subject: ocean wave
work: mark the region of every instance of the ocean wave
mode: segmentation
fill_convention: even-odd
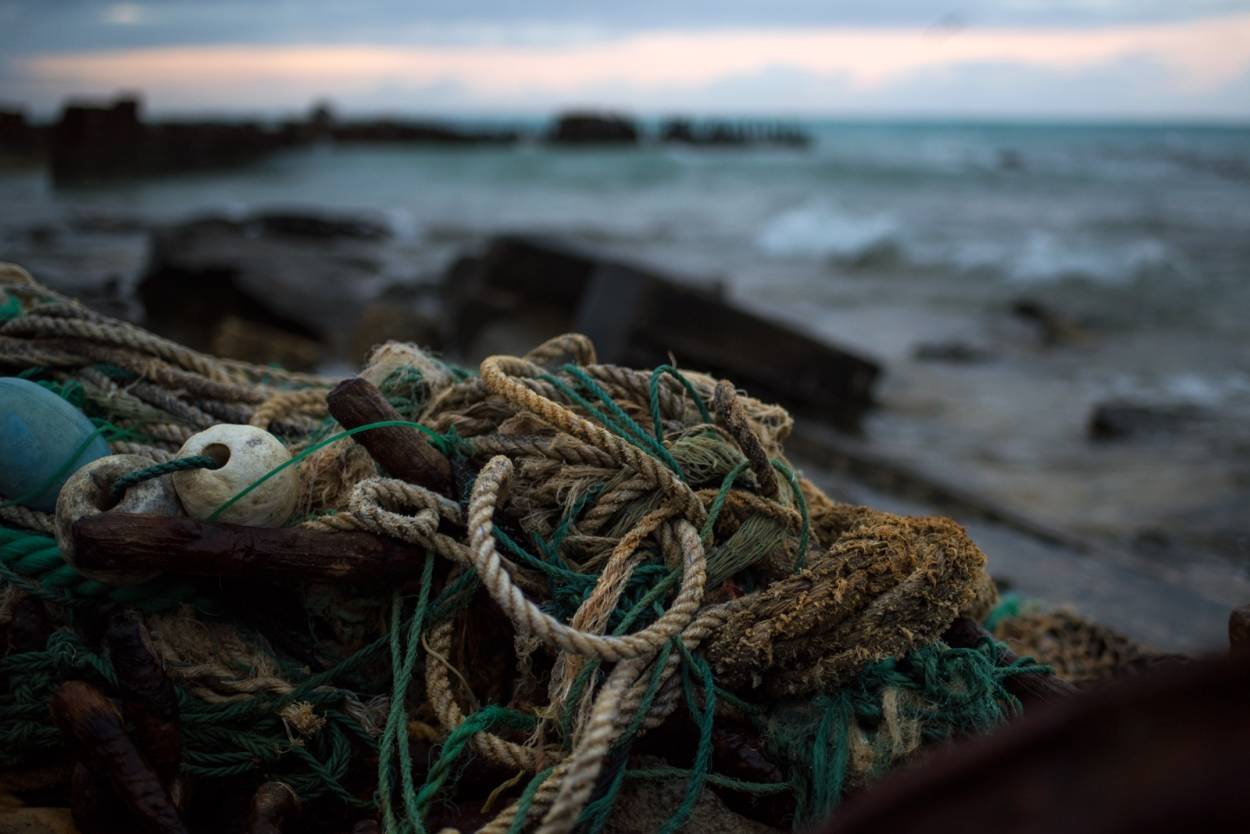
[[[919,247],[908,260],[913,264],[965,273],[992,274],[1009,283],[1025,285],[1041,285],[1068,282],[1111,287],[1127,287],[1157,279],[1188,281],[1192,274],[1191,268],[1172,247],[1153,237],[1101,238],[1033,229],[1021,239],[969,239],[937,246]]]
[[[821,261],[853,269],[909,269],[975,275],[992,275],[1006,282],[1033,285],[1071,281],[1112,287],[1127,286],[1152,278],[1185,279],[1192,273],[1181,256],[1165,243],[1152,237],[1100,237],[1034,229],[1022,234],[993,232],[969,225],[960,235],[945,226],[941,231],[921,224],[904,224],[884,213],[856,216],[826,204],[811,204],[779,214],[765,224],[755,240],[757,249],[770,257]]]
[[[854,263],[875,256],[893,252],[900,230],[896,222],[887,215],[879,214],[860,217],[823,205],[810,205],[787,211],[766,223],[756,238],[758,250],[773,257],[815,259]]]
[[[1034,231],[1028,235],[1023,246],[1007,264],[1004,275],[1012,282],[1029,284],[1050,283],[1067,280],[1086,281],[1094,284],[1123,286],[1160,275],[1184,275],[1177,259],[1163,242],[1152,238],[1140,238],[1121,241],[1071,242],[1051,233]]]

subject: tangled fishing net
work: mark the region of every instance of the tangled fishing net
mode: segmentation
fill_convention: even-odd
[[[0,768],[25,769],[58,763],[62,740],[47,711],[57,685],[74,678],[115,693],[118,678],[94,623],[117,606],[138,610],[177,693],[182,782],[192,829],[207,797],[249,796],[262,781],[281,781],[302,798],[309,830],[348,830],[353,820],[375,817],[387,832],[438,830],[442,825],[488,832],[633,830],[615,809],[636,807],[639,789],[667,799],[653,825],[669,833],[718,812],[744,826],[800,827],[822,817],[849,793],[934,741],[989,730],[1021,707],[1003,681],[1046,670],[1027,660],[1003,664],[996,643],[951,648],[940,638],[957,616],[981,620],[996,602],[983,555],[957,524],[942,518],[909,518],[832,501],[784,457],[791,416],[706,375],[666,366],[647,371],[599,364],[587,338],[563,335],[520,357],[492,356],[475,373],[453,367],[411,345],[390,343],[376,350],[362,374],[450,462],[455,486],[444,494],[390,477],[327,414],[325,396],[336,381],[206,356],[89,310],[8,269],[0,274],[0,373],[32,379],[84,410],[114,450],[166,463],[190,435],[219,422],[267,427],[294,453],[302,491],[295,524],[332,536],[359,529],[409,544],[419,578],[381,588],[315,580],[265,587],[163,576],[135,585],[114,585],[81,576],[54,545],[52,517],[8,501],[0,505],[1,623],[23,599],[41,599],[57,626],[43,644],[0,659]]]

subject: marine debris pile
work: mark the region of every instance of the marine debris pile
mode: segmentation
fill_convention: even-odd
[[[23,804],[16,813],[88,831],[543,831],[787,830],[812,825],[852,793],[929,745],[990,730],[1034,702],[1071,690],[1045,667],[1014,655],[979,628],[998,600],[983,554],[953,521],[909,517],[833,502],[786,460],[790,414],[708,375],[667,365],[646,371],[599,363],[586,337],[562,335],[521,356],[491,356],[475,372],[452,366],[408,343],[377,347],[358,377],[342,381],[211,357],[90,310],[0,266],[0,371],[4,376],[5,442],[33,453],[5,457],[0,511],[0,784]]]

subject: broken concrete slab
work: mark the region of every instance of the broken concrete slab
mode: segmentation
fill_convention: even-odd
[[[489,327],[505,320],[513,327],[529,319],[543,324],[551,335],[570,329],[587,334],[597,345],[600,361],[640,367],[660,365],[674,358],[679,364],[730,378],[756,396],[778,401],[796,410],[818,412],[823,418],[849,426],[872,402],[872,390],[881,370],[875,362],[777,323],[725,300],[719,292],[547,238],[516,236],[497,237],[479,258],[462,260],[450,270],[444,282],[450,347],[465,355],[474,355],[474,341]]]

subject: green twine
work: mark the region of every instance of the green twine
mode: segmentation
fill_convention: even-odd
[[[662,377],[667,374],[677,380],[686,390],[695,404],[704,423],[712,422],[709,410],[693,385],[681,372],[671,365],[666,364],[659,366],[652,371],[649,382],[649,402],[654,431],[657,441],[663,443],[663,432],[662,417],[660,405],[660,385]]]
[[[301,743],[292,742],[276,711],[285,701],[266,696],[215,704],[201,701],[177,687],[183,754],[182,772],[185,776],[219,779],[258,775],[262,778],[276,778],[291,785],[303,799],[311,800],[327,793],[355,807],[366,807],[344,786],[353,755],[352,738],[367,751],[373,748],[373,741],[355,721],[333,705],[346,697],[343,691],[328,687],[307,693],[301,699],[320,707],[328,723],[316,736]],[[11,655],[0,660],[0,680],[8,681],[8,690],[0,694],[0,766],[21,766],[28,756],[59,749],[64,741],[49,717],[47,705],[60,681],[77,677],[112,690],[117,680],[108,659],[86,646],[75,632],[63,629],[53,632],[43,649]],[[277,766],[288,757],[298,770],[285,772]]]
[[[519,730],[532,730],[536,723],[534,718],[521,712],[498,705],[491,705],[469,716],[451,732],[441,746],[438,758],[431,764],[426,781],[415,796],[415,807],[423,817],[431,802],[451,773],[456,762],[466,749],[474,735],[503,727]]]
[[[612,771],[605,795],[588,805],[582,817],[591,833],[601,831],[626,779],[686,779],[684,797],[662,832],[672,834],[687,821],[707,783],[754,795],[795,790],[802,820],[819,819],[840,800],[848,773],[850,731],[882,722],[881,695],[888,686],[916,692],[914,713],[927,740],[987,729],[1020,707],[1000,683],[1005,676],[1047,671],[1028,659],[997,668],[997,645],[987,641],[973,650],[931,646],[866,668],[844,689],[818,697],[808,708],[808,722],[786,723],[718,687],[707,662],[674,639],[656,657],[642,705],[613,750],[621,764]],[[261,696],[225,704],[208,704],[178,690],[184,716],[185,773],[219,779],[251,775],[288,756],[301,772],[282,775],[307,799],[328,793],[351,805],[362,805],[343,784],[352,758],[352,741],[378,751],[378,793],[387,834],[423,831],[423,819],[476,733],[500,727],[531,729],[532,717],[494,704],[470,716],[445,740],[420,789],[414,783],[405,699],[415,672],[423,630],[463,607],[480,583],[473,571],[464,572],[430,602],[434,557],[427,553],[420,591],[405,627],[403,597],[394,596],[390,632],[332,668],[310,676],[284,697]],[[46,703],[57,681],[75,675],[109,682],[112,669],[68,632],[56,632],[45,650],[0,659],[0,678],[22,683],[0,697],[0,759],[19,763],[22,752],[56,746],[60,740],[47,718]],[[32,584],[46,598],[77,603],[94,598],[169,603],[179,591],[168,586],[111,588],[78,575],[63,559],[50,538],[0,528],[0,577],[26,588]],[[682,651],[681,680],[685,704],[699,731],[693,767],[627,769],[628,752],[659,689],[660,673],[673,649]],[[689,393],[704,422],[711,422],[707,408],[691,382],[669,364],[654,369],[648,385],[652,434],[642,429],[598,383],[576,365],[563,368],[597,404],[558,377],[546,378],[613,433],[663,461],[684,480],[682,469],[664,443],[660,394],[663,375],[671,375]],[[793,765],[791,783],[754,783],[710,773],[711,735],[718,698],[770,730],[769,744]],[[392,671],[391,704],[381,741],[376,743],[337,706],[352,693],[329,684],[359,667],[388,644]],[[550,541],[535,540],[540,559],[495,529],[507,549],[548,577],[558,607],[577,606],[596,579],[568,569],[557,550],[571,523],[595,495],[589,495],[563,517]],[[326,446],[371,429],[401,425],[419,430],[446,456],[460,449],[459,439],[408,420],[379,421],[326,437],[334,423],[327,419],[315,443],[254,481],[216,509],[212,520],[270,478]],[[674,587],[679,572],[669,571],[659,579],[642,565],[622,600],[624,611],[610,631],[622,634]],[[317,705],[329,723],[306,747],[289,742],[275,710],[300,699]],[[802,570],[810,537],[810,517],[795,471],[779,460],[771,463],[786,479],[803,521],[795,570]],[[425,391],[417,374],[384,382],[400,412],[417,413]],[[129,473],[113,486],[117,496],[134,484],[175,471],[210,466],[211,460],[183,459]],[[742,461],[724,476],[702,533],[706,541],[732,489],[749,465]],[[510,832],[519,832],[550,767],[533,777],[522,792]],[[40,382],[74,404],[86,401],[80,383]],[[573,693],[579,696],[600,671],[599,662],[589,662],[574,681]],[[104,421],[92,435],[135,436]],[[1006,597],[987,623],[1015,612]],[[0,309],[0,321],[22,312],[12,300]],[[569,705],[580,699],[570,696],[561,724],[568,738]]]
[[[1018,617],[1021,613],[1023,602],[1019,594],[1012,592],[1001,594],[997,603],[985,618],[982,624],[987,631],[993,632],[1001,622]]]
[[[805,567],[807,551],[810,538],[810,520],[808,507],[796,474],[792,468],[781,460],[773,460],[771,463],[773,467],[782,473],[790,487],[801,517],[801,529],[797,556],[796,556],[794,569],[797,574]]]
[[[554,770],[554,767],[549,767],[535,774],[526,786],[518,800],[516,813],[508,830],[507,834],[519,834],[524,826],[529,810],[532,806],[538,790]]]
[[[215,520],[230,507],[268,480],[291,466],[296,465],[320,449],[362,432],[385,427],[407,427],[417,429],[426,435],[431,444],[440,452],[447,454],[447,438],[420,423],[406,420],[386,420],[367,424],[337,433],[314,444],[262,475],[222,504],[208,518],[209,522]]]
[[[748,461],[743,460],[738,463],[724,476],[718,492],[708,509],[706,519],[700,532],[702,540],[705,546],[711,543],[715,523],[719,516],[737,479],[745,473],[750,465]]]
[[[0,323],[4,323],[19,317],[23,314],[23,309],[16,295],[10,295],[0,307]]]
[[[411,754],[408,735],[406,705],[407,691],[412,679],[420,643],[420,638],[428,607],[430,587],[433,580],[434,553],[427,553],[417,602],[406,632],[406,645],[401,645],[403,597],[398,593],[393,595],[389,645],[392,674],[391,702],[379,750],[378,797],[387,834],[396,834],[411,829],[423,833],[422,814],[418,805],[412,774]],[[403,801],[407,819],[403,823],[395,816],[391,786],[391,771],[394,764],[392,753],[396,751],[399,762]]]
[[[614,744],[613,751],[620,764],[604,795],[586,806],[579,817],[579,823],[589,823],[589,832],[598,832],[604,826],[622,787],[629,750],[641,728],[642,722],[650,711],[660,686],[662,674],[675,645],[679,644],[679,638],[673,638],[664,645],[652,664],[650,678],[638,708],[625,730]],[[570,690],[562,718],[562,727],[567,738],[571,721],[572,705],[580,701],[587,677],[585,672],[597,670],[600,661],[596,659],[586,665]]]
[[[117,479],[111,488],[110,499],[115,504],[121,501],[129,488],[140,483],[172,473],[200,469],[216,469],[223,465],[209,455],[194,455],[186,458],[174,459],[133,471]]]
[[[1005,678],[1022,674],[1048,674],[1051,670],[1026,657],[1006,666],[998,666],[999,644],[987,639],[974,648],[951,648],[939,643],[919,648],[901,658],[888,659],[865,667],[852,681],[836,692],[820,695],[808,704],[781,706],[763,721],[769,750],[777,759],[790,763],[790,776],[795,790],[799,823],[810,824],[826,817],[843,797],[849,772],[850,732],[863,732],[875,749],[889,749],[890,741],[885,737],[883,695],[890,687],[914,696],[899,699],[902,719],[917,722],[924,741],[931,742],[988,731],[1022,709],[1019,700],[1002,685]],[[882,768],[890,763],[886,755],[877,764]]]
[[[596,397],[608,409],[610,415],[605,413],[557,377],[544,374],[543,379],[551,383],[572,400],[590,413],[612,432],[636,447],[659,459],[684,481],[685,475],[680,465],[663,443],[650,435],[639,426],[592,377],[577,365],[565,365],[562,369]]]
[[[134,585],[112,586],[84,576],[66,562],[53,537],[0,525],[0,578],[49,602],[76,607],[103,600],[134,605],[144,611],[166,610],[185,602],[194,602],[199,608],[212,608],[211,601],[197,596],[198,592],[194,585],[161,578]]]
[[[659,834],[673,834],[686,822],[703,790],[710,768],[712,745],[712,735],[716,702],[714,678],[710,667],[703,658],[688,651],[684,643],[678,641],[677,645],[683,656],[683,662],[681,667],[683,691],[688,709],[700,729],[694,764],[683,800],[666,822]],[[702,706],[697,702],[691,677],[692,670],[702,683]]]
[[[789,792],[793,787],[790,782],[767,783],[749,781],[712,773],[708,773],[703,777],[708,784],[741,793],[756,795],[766,795]],[[655,767],[623,770],[624,777],[628,779],[653,780],[672,779],[677,778],[688,779],[692,778],[693,771],[689,769],[670,767]]]

